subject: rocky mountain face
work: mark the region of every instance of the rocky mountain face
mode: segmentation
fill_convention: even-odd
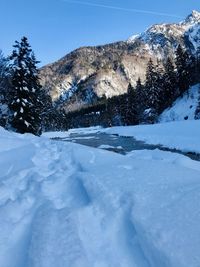
[[[49,91],[53,100],[68,111],[76,110],[86,105],[93,103],[100,97],[104,96],[109,97],[126,93],[129,82],[134,86],[139,76],[143,82],[145,77],[147,63],[151,57],[154,62],[164,62],[167,56],[174,58],[174,54],[176,47],[180,44],[195,55],[200,49],[200,13],[194,10],[184,21],[174,24],[160,24],[154,25],[141,34],[130,38],[126,41],[101,46],[91,47],[82,47],[72,52],[56,62],[43,67],[40,72],[41,81],[44,88]]]

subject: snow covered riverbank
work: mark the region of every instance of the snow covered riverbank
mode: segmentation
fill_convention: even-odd
[[[169,148],[174,148],[186,152],[193,152],[200,153],[200,120],[193,120],[189,121],[180,121],[164,123],[157,124],[151,125],[144,125],[121,127],[114,127],[101,130],[109,134],[117,134],[121,136],[132,136],[138,140],[144,141],[149,144],[162,145]]]
[[[125,126],[121,126],[108,128],[95,127],[71,129],[65,132],[48,132],[43,134],[44,137],[51,138],[56,138],[56,137],[66,139],[70,137],[70,134],[79,134],[83,135],[99,133],[101,132],[109,134],[116,134],[120,136],[130,136],[140,141],[144,141],[148,144],[157,145],[162,145],[168,148],[180,150],[184,152],[191,152],[200,153],[200,120],[190,120],[188,121],[178,121],[148,125]]]
[[[156,150],[152,151],[134,151],[125,156],[101,150],[70,143],[50,140],[45,137],[38,138],[31,135],[21,135],[10,133],[0,128],[0,267],[61,267],[65,266],[76,267],[178,267],[198,267],[200,263],[200,212],[200,163],[178,154]],[[141,129],[132,132],[142,136],[146,132]],[[124,127],[124,133],[131,127]]]

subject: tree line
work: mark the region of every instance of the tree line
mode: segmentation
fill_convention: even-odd
[[[74,113],[68,114],[68,123],[71,123],[71,127],[88,126],[91,124],[96,125],[100,124],[104,126],[127,125],[133,125],[145,123],[152,123],[156,122],[158,117],[166,108],[170,107],[177,98],[182,95],[193,85],[200,82],[200,51],[194,56],[182,47],[179,45],[175,52],[175,60],[169,57],[163,62],[158,60],[155,63],[150,57],[147,67],[145,80],[142,84],[140,77],[136,82],[136,86],[132,86],[130,82],[126,93],[122,95],[117,96],[107,99],[104,97],[100,99],[98,104],[88,108],[86,108]],[[200,118],[200,98],[199,100],[199,105],[196,111],[195,118]]]

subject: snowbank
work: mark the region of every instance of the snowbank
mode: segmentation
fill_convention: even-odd
[[[51,138],[67,138],[71,135],[69,134],[75,134],[77,133],[81,135],[82,134],[92,134],[97,133],[103,128],[100,126],[96,126],[94,127],[79,128],[71,129],[67,130],[69,131],[58,132],[54,131],[56,132],[45,132],[41,135],[44,137]]]
[[[98,149],[90,148],[71,143],[54,141],[29,135],[19,135],[7,132],[0,128],[0,267],[61,267],[65,266],[76,267],[145,267],[153,266],[157,267],[195,267],[200,266],[200,173],[200,163],[191,160],[181,155],[157,150],[153,151],[134,151],[124,156]],[[124,128],[124,132],[143,134],[150,129],[149,135],[154,130],[144,125],[144,130],[137,128]],[[166,129],[155,128],[155,133],[164,133]]]
[[[187,121],[171,122],[159,124],[149,125],[130,126],[124,127],[114,127],[101,130],[110,134],[118,134],[122,136],[132,136],[138,140],[144,141],[149,144],[162,145],[166,147],[173,148],[181,150],[185,152],[193,152],[200,153],[200,120],[195,120],[191,121]]]

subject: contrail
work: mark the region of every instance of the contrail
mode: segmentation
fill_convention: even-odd
[[[170,17],[182,19],[184,18],[178,15],[165,13],[152,11],[138,9],[126,8],[114,6],[106,5],[102,4],[98,4],[87,2],[83,1],[85,2],[74,0],[75,1],[69,0],[64,0],[62,1],[67,2],[73,4],[79,4],[89,6],[102,8],[118,10],[123,11],[138,13],[148,14],[160,16]]]

